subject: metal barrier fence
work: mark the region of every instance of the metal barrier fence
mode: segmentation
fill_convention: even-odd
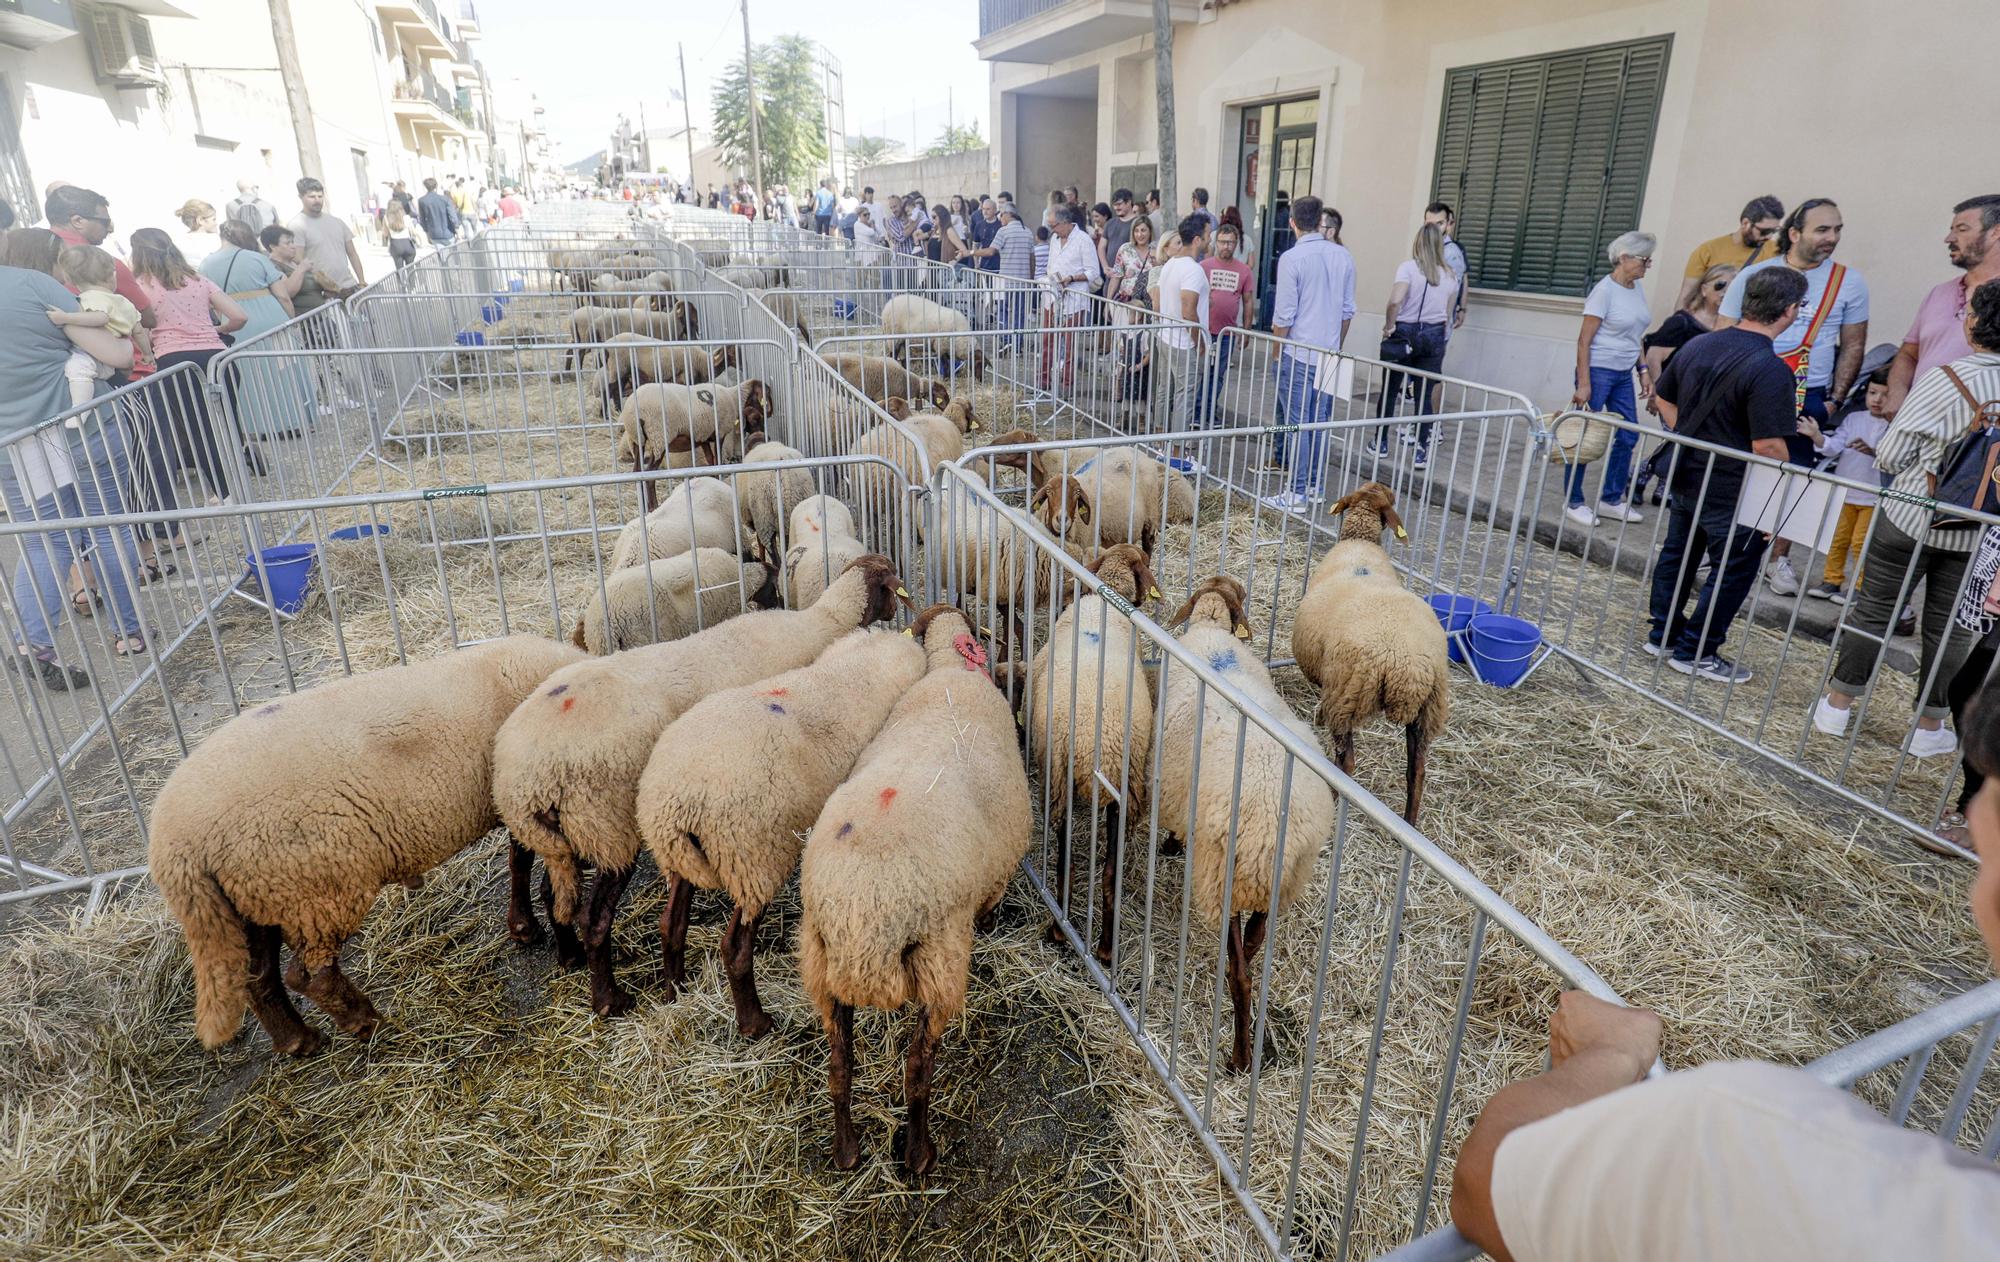
[[[1275,631],[1276,593],[1248,556],[1157,552],[1158,615],[1134,610],[1058,542],[1006,503],[993,478],[945,465],[933,514],[954,545],[937,592],[971,607],[985,626],[997,672],[1017,700],[1042,820],[1028,875],[1077,957],[1217,1165],[1262,1242],[1276,1257],[1365,1255],[1422,1232],[1440,1217],[1444,1138],[1481,1102],[1468,1091],[1490,1081],[1485,1051],[1468,1056],[1467,1024],[1478,1021],[1484,1050],[1504,1039],[1520,1059],[1541,1046],[1540,1003],[1493,1002],[1488,985],[1549,1000],[1569,986],[1616,998],[1590,969],[1332,764],[1222,620],[1177,639],[1163,623],[1203,580],[1217,573],[1248,579],[1247,617],[1259,643]],[[1271,873],[1305,866],[1297,904],[1281,907]],[[1185,860],[1161,852],[1170,830],[1187,844]],[[1240,1001],[1247,1025],[1233,1036],[1231,1008]],[[1247,1053],[1247,1075],[1227,1072],[1237,1054]],[[1218,924],[1220,907],[1251,918]],[[1351,1023],[1333,1013],[1372,1013]]]

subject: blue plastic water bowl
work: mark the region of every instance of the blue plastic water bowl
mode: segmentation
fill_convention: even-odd
[[[241,586],[254,593],[261,586],[277,611],[288,616],[298,614],[303,608],[309,595],[316,557],[316,544],[292,544],[263,549],[259,554],[262,563],[261,572],[257,559],[246,558],[248,573]]]
[[[855,318],[858,310],[858,304],[852,299],[837,298],[833,301],[832,308],[834,315],[838,318],[844,320],[851,320]]]
[[[456,344],[467,347],[479,347],[485,345],[485,338],[483,333],[478,331],[465,331],[457,334],[455,338]]]
[[[1463,663],[1465,659],[1460,646],[1460,638],[1457,633],[1463,632],[1474,616],[1494,614],[1494,606],[1472,597],[1442,591],[1428,597],[1427,601],[1448,636],[1448,652],[1451,661]]]
[[[508,280],[508,288],[510,292],[517,293],[525,291],[525,278],[514,277]]]
[[[504,317],[504,307],[501,301],[489,301],[483,305],[480,312],[482,321],[489,325],[497,323]]]
[[[352,542],[392,533],[388,524],[364,523],[335,529],[329,532],[330,539]]]
[[[1468,653],[1473,670],[1482,682],[1501,687],[1513,687],[1525,677],[1533,665],[1542,642],[1542,634],[1537,624],[1511,616],[1488,613],[1471,616],[1467,624]]]

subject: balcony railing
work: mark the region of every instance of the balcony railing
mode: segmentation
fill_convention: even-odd
[[[398,82],[394,87],[393,94],[397,100],[428,102],[444,113],[454,117],[458,117],[458,103],[454,94],[446,91],[428,71],[419,71],[415,77]]]
[[[1070,2],[1070,0],[980,0],[979,33],[982,38]]]

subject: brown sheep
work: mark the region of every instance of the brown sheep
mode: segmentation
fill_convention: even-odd
[[[947,385],[942,381],[912,373],[891,358],[854,353],[837,353],[822,357],[830,367],[867,397],[886,406],[892,398],[928,402],[937,409],[943,409],[952,400]]]
[[[801,868],[800,970],[805,988],[818,1008],[829,1039],[835,1166],[852,1170],[861,1158],[851,1115],[853,1006],[864,1005],[893,1011],[913,1001],[918,1005],[905,1073],[908,1114],[903,1163],[920,1177],[937,1164],[927,1122],[936,1043],[964,1007],[974,924],[989,922],[1031,840],[1030,793],[1010,707],[985,670],[986,655],[963,614],[950,605],[933,605],[910,628],[925,650],[927,672],[899,701],[846,780],[828,799],[807,840]]]
[[[598,361],[592,398],[605,402],[610,414],[620,410],[631,391],[642,385],[659,382],[695,385],[711,381],[737,362],[736,346],[722,346],[709,351],[683,345],[669,346],[644,334],[619,332],[608,339],[602,351],[590,353]]]
[[[157,796],[150,820],[150,872],[185,931],[194,965],[196,1030],[204,1046],[215,1048],[235,1037],[247,1002],[281,1054],[306,1055],[319,1048],[322,1035],[302,1021],[286,992],[286,984],[312,998],[344,1032],[370,1038],[381,1020],[374,1006],[340,971],[339,954],[386,884],[418,882],[422,874],[487,834],[497,823],[491,788],[493,736],[514,708],[548,676],[583,657],[575,648],[538,637],[518,635],[418,662],[337,680],[241,713],[206,738],[172,774]],[[526,879],[516,878],[508,920],[525,913]],[[292,966],[280,979],[280,941],[293,945]]]
[[[958,460],[963,453],[963,434],[978,426],[971,407],[965,400],[953,400],[944,405],[943,413],[922,412],[909,415],[900,426],[879,425],[858,437],[849,447],[849,455],[873,455],[885,458],[897,468],[908,485],[926,487],[940,464]],[[855,496],[868,512],[883,518],[893,512],[893,501],[902,490],[888,472],[876,464],[854,467]],[[923,444],[922,459],[907,437],[913,431]],[[892,415],[903,401],[898,397],[888,402]]]
[[[807,664],[843,633],[894,616],[904,589],[890,559],[871,553],[845,571],[814,606],[803,611],[767,610],[743,614],[688,638],[580,662],[563,669],[505,719],[493,741],[493,798],[514,839],[543,859],[558,949],[566,962],[581,958],[590,965],[593,1009],[606,1017],[628,1011],[633,998],[613,980],[610,937],[615,910],[642,844],[634,812],[638,781],[663,728],[704,696]],[[586,864],[596,869],[587,907],[579,908],[580,868]]]
[[[752,378],[728,387],[706,383],[693,386],[656,382],[639,387],[626,400],[620,415],[621,432],[615,450],[619,462],[641,469],[678,468],[734,462],[765,428],[773,407],[772,393],[762,380]]]

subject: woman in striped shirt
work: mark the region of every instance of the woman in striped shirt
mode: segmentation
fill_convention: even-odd
[[[1883,494],[1863,577],[1848,616],[1848,635],[1842,639],[1830,689],[1814,706],[1813,721],[1820,732],[1843,736],[1852,702],[1866,693],[1886,631],[1894,617],[1899,594],[1924,580],[1924,605],[1920,615],[1919,717],[1904,746],[1918,758],[1953,753],[1958,739],[1942,722],[1949,714],[1947,690],[1976,639],[1952,621],[1982,530],[1951,511],[1939,513],[1931,498],[1935,478],[1949,450],[1979,423],[1981,405],[2000,400],[2000,281],[1988,281],[1971,294],[1963,322],[1973,353],[1919,379],[1876,446],[1876,466],[1893,479]]]

